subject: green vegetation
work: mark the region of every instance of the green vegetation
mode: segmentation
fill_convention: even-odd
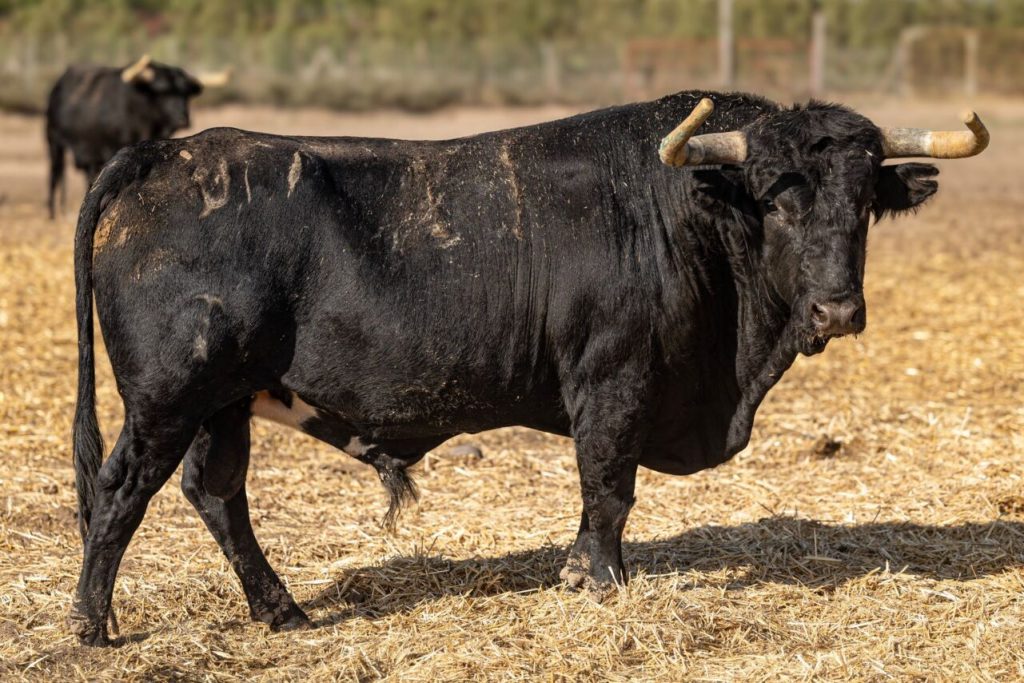
[[[621,59],[628,40],[639,38],[713,40],[717,31],[718,0],[171,0],[0,0],[0,98],[39,102],[50,79],[71,62],[128,63],[142,53],[198,71],[234,64],[239,79],[222,97],[286,103],[315,103],[339,107],[396,106],[429,107],[454,101],[513,102],[617,99],[623,91]],[[839,55],[831,71],[841,86],[849,73],[876,79],[888,62],[901,29],[915,23],[996,28],[1024,28],[1024,0],[820,0],[828,19],[830,55]],[[804,50],[814,3],[810,0],[733,0],[741,77],[744,64],[742,50],[762,39],[783,39]],[[711,49],[703,60],[713,68],[715,57]]]

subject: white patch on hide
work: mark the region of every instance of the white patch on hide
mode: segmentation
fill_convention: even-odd
[[[306,403],[294,393],[291,394],[291,408],[272,396],[266,391],[261,391],[256,393],[251,408],[254,416],[264,418],[301,431],[301,426],[305,421],[317,417],[317,409]]]

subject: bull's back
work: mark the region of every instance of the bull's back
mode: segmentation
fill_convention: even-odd
[[[526,403],[551,390],[552,378],[544,351],[548,257],[529,233],[533,225],[520,213],[524,206],[497,149],[497,168],[480,154],[460,156],[457,149],[410,143],[410,150],[390,141],[331,141],[266,136],[223,129],[179,140],[140,144],[121,157],[135,168],[135,180],[117,192],[100,219],[94,246],[97,306],[115,368],[132,375],[156,375],[174,364],[216,366],[245,392],[277,381],[326,406],[345,400],[367,414],[386,415],[397,421],[416,421],[424,411],[461,414],[469,407],[482,414],[511,403]],[[359,396],[394,396],[368,403]]]

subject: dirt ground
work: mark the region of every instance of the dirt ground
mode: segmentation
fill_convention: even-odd
[[[39,119],[0,115],[0,675],[3,679],[396,680],[991,680],[1024,679],[1024,354],[1020,341],[1024,328],[1024,102],[982,101],[975,104],[992,131],[993,147],[978,159],[943,162],[939,196],[918,214],[872,228],[867,280],[868,329],[860,338],[834,341],[822,356],[800,359],[761,407],[750,447],[725,466],[684,478],[642,472],[626,535],[631,584],[602,603],[560,587],[556,576],[575,533],[580,505],[571,442],[517,428],[456,439],[482,446],[481,460],[436,451],[415,469],[423,497],[388,535],[376,525],[387,503],[372,471],[331,448],[272,424],[256,426],[249,486],[255,529],[272,563],[319,628],[280,635],[250,623],[239,583],[174,481],[156,496],[122,566],[114,600],[124,640],[114,650],[79,649],[65,622],[80,563],[69,440],[76,365],[71,258],[72,220],[82,180],[72,176],[67,211],[56,223],[45,220],[42,208],[45,165]],[[568,113],[560,109],[456,110],[422,116],[228,108],[198,111],[197,128],[228,125],[281,132],[437,138],[544,120]],[[863,99],[853,103],[881,125],[958,126],[957,103],[912,103]],[[109,443],[120,428],[119,402],[104,358],[98,378],[101,424]]]

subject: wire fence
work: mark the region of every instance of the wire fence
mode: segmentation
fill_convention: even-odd
[[[811,93],[809,41],[742,38],[735,43],[735,70],[731,83],[723,83],[719,74],[717,42],[713,39],[634,39],[611,46],[552,41],[529,45],[394,43],[379,42],[340,49],[322,45],[282,45],[271,39],[240,43],[197,44],[162,35],[143,48],[127,42],[95,46],[60,34],[47,38],[14,36],[0,45],[0,108],[40,112],[51,84],[69,63],[94,62],[102,54],[108,62],[128,64],[145,48],[158,59],[199,72],[232,66],[234,75],[229,87],[203,95],[206,103],[231,101],[283,105],[311,105],[354,110],[388,107],[427,110],[453,104],[513,105],[550,103],[599,104],[644,99],[687,88],[726,88],[759,92],[773,97],[799,99]],[[1024,30],[909,27],[889,46],[860,48],[827,44],[824,53],[825,85],[828,92],[873,91],[927,95],[966,91],[1024,95]]]

